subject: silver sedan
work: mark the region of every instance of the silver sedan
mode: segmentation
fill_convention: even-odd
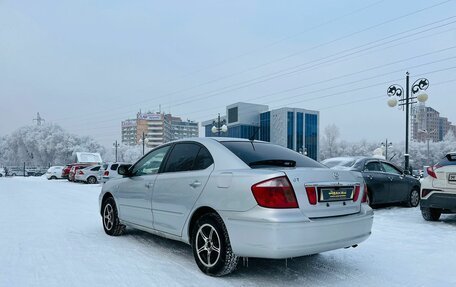
[[[334,171],[307,157],[286,148],[265,142],[228,138],[200,138],[188,140],[182,140],[163,145],[151,151],[130,167],[121,165],[118,172],[124,177],[108,181],[103,187],[99,199],[103,226],[106,233],[113,236],[121,235],[128,226],[191,244],[197,265],[204,273],[215,276],[225,275],[235,270],[240,257],[253,257],[281,259],[308,255],[341,248],[355,246],[370,236],[373,219],[373,211],[366,203],[365,183],[360,173],[348,171]]]

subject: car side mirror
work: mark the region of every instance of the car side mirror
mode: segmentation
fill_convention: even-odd
[[[404,170],[403,173],[405,175],[410,175],[410,172],[408,170]]]
[[[131,165],[121,165],[119,166],[117,171],[119,175],[128,176],[130,176],[129,167],[130,169]]]

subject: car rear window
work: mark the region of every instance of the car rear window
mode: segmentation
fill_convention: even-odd
[[[114,171],[117,170],[117,169],[119,165],[120,164],[112,164],[110,169]]]
[[[272,144],[259,142],[246,142],[248,141],[238,142],[234,141],[230,142],[220,142],[223,145],[248,165],[253,168],[268,166],[281,166],[290,167],[294,166],[299,167],[327,167],[314,160],[294,151],[284,147]],[[293,162],[293,164],[289,163]]]
[[[322,163],[327,166],[330,167],[341,166],[346,167],[350,167],[354,165],[356,160],[351,158],[341,158],[337,159],[332,159],[324,160]]]

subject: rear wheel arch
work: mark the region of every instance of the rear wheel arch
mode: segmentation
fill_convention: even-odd
[[[104,202],[109,198],[114,198],[112,194],[110,192],[106,192],[103,196],[100,207],[100,214],[102,215],[103,210],[102,210]]]
[[[210,213],[215,213],[219,215],[213,208],[206,206],[202,206],[195,210],[191,216],[191,218],[188,225],[187,234],[189,239],[189,243],[192,244],[192,232],[195,225],[198,219],[202,217],[204,215]]]
[[[88,177],[86,181],[87,183],[91,183],[90,180],[91,179],[95,180],[93,182],[94,184],[97,183],[97,178],[94,176],[92,175]]]

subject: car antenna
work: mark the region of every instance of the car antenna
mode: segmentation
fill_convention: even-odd
[[[254,150],[255,150],[254,143],[255,138],[260,128],[258,126],[257,129],[249,138],[249,142],[250,141]]]

